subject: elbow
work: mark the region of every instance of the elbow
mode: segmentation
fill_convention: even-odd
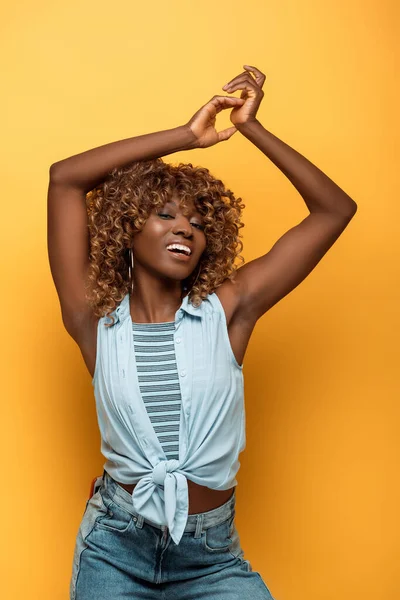
[[[357,203],[353,200],[352,201],[352,205],[353,213],[354,215],[357,211],[358,207]]]
[[[345,210],[341,211],[342,215],[349,220],[351,220],[354,216],[357,211],[358,207],[358,205],[352,200],[346,208]]]
[[[56,162],[51,165],[49,171],[49,180],[53,183],[60,182],[62,177],[62,171],[61,162]]]
[[[50,180],[54,180],[56,176],[57,167],[57,163],[54,163],[50,166],[49,171],[49,176]]]
[[[351,206],[350,218],[352,218],[356,213],[358,209],[358,205],[353,200],[352,208]]]

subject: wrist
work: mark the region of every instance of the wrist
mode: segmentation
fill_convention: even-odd
[[[184,124],[179,127],[183,133],[185,137],[186,145],[185,150],[200,148],[199,141],[197,137],[194,133],[190,126],[188,124]]]
[[[255,129],[262,127],[261,123],[256,119],[252,119],[243,123],[235,124],[236,129],[244,135],[245,135]]]

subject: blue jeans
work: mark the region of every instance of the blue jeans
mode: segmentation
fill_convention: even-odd
[[[104,470],[102,477],[97,478],[93,496],[88,500],[77,536],[70,587],[70,600],[251,600],[274,600],[260,574],[252,570],[250,562],[244,559],[244,555],[234,521],[236,491],[221,507],[202,513],[189,515],[186,528],[178,546],[171,539],[167,526],[153,524],[134,512],[131,495]]]

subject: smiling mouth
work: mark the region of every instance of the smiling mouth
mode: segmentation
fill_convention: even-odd
[[[167,250],[167,251],[170,255],[178,260],[185,261],[189,261],[191,257],[192,256],[185,253],[179,251],[175,251]]]

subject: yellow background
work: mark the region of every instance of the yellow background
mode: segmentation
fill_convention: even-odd
[[[47,261],[46,202],[49,166],[56,161],[108,142],[182,125],[215,94],[226,94],[221,87],[243,71],[243,64],[255,65],[268,76],[258,117],[264,126],[318,166],[355,200],[359,208],[354,220],[308,278],[258,322],[246,354],[244,371],[247,415],[247,448],[241,456],[236,520],[246,557],[261,574],[276,600],[395,600],[400,597],[399,553],[399,316],[399,143],[397,82],[399,13],[398,2],[348,1],[163,1],[143,2],[91,0],[62,2],[39,1],[8,4],[1,17],[2,126],[1,261],[2,368],[1,503],[1,596],[7,599],[67,599],[75,540],[93,476],[101,475],[103,465],[91,381],[78,347],[63,328],[59,304]],[[238,132],[229,141],[207,149],[168,155],[165,160],[206,166],[245,202],[244,255],[247,261],[267,252],[282,234],[308,215],[306,204],[286,177],[253,145]],[[217,118],[218,130],[230,124],[228,110]]]

